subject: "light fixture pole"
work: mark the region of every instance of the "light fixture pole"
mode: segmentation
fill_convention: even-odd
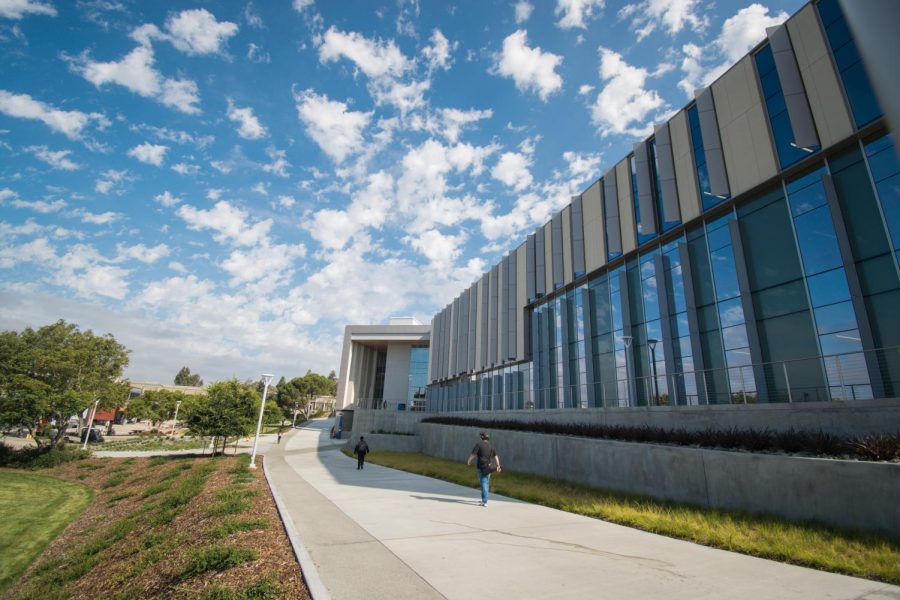
[[[173,423],[172,428],[170,435],[170,436],[174,438],[175,431],[177,422],[177,418],[179,409],[182,402],[183,401],[180,400],[176,401],[176,406]]]
[[[94,403],[90,415],[87,428],[85,432],[85,440],[82,449],[86,451],[92,427],[99,401],[99,397]]]
[[[652,339],[648,339],[648,344],[650,348],[651,354],[651,365],[653,378],[654,392],[656,400],[658,403],[660,400],[658,388],[657,371],[655,355],[655,347],[658,342],[658,340],[650,338]]]
[[[257,428],[249,468],[256,469],[255,459],[257,454],[257,450],[263,417],[264,410],[268,387],[273,377],[273,374],[263,374],[262,378],[264,385],[264,389],[260,409]]]

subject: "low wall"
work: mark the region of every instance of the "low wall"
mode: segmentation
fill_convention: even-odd
[[[417,433],[417,426],[422,419],[431,416],[436,416],[432,413],[415,412],[409,411],[357,409],[354,412],[352,427],[352,439],[358,440],[360,435],[368,436],[376,431],[387,431],[395,433]]]
[[[422,452],[422,441],[420,436],[414,435],[367,434],[363,434],[368,445],[371,451],[410,452]],[[347,447],[353,449],[359,439],[359,435],[348,439]]]
[[[668,429],[704,430],[709,429],[750,428],[761,430],[767,429],[780,431],[792,428],[800,430],[820,430],[843,436],[854,436],[872,433],[896,433],[900,428],[900,399],[866,401],[753,404],[658,407],[569,409],[487,411],[440,413],[412,413],[427,416],[451,416],[489,420],[543,421],[569,423],[638,426],[646,425]]]
[[[793,520],[813,520],[846,528],[881,532],[900,539],[900,464],[797,457],[772,454],[756,454],[496,430],[489,430],[503,466],[513,470],[545,476],[599,488],[633,493],[705,506],[775,515]],[[478,440],[479,428],[451,426],[423,423],[419,427],[424,454],[463,462]]]

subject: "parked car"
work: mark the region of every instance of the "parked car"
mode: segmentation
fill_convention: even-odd
[[[29,433],[26,427],[18,427],[4,432],[4,435],[12,437],[16,437],[23,438],[27,437]]]
[[[88,435],[89,435],[88,441],[102,443],[104,440],[102,433],[99,429],[93,428],[89,430],[87,428],[83,428],[80,437],[80,441],[83,443]]]

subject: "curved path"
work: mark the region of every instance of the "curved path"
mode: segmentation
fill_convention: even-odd
[[[559,598],[664,598],[668,600],[710,598],[758,598],[900,599],[900,587],[798,567],[711,548],[495,495],[487,508],[479,507],[477,490],[370,464],[358,472],[355,461],[339,452],[342,445],[328,438],[332,421],[314,421],[288,435],[280,444],[263,447],[271,479],[333,600],[384,599]]]

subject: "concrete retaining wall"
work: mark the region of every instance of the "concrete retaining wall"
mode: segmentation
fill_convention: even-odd
[[[367,443],[372,451],[409,452],[422,452],[422,441],[420,436],[414,435],[367,434],[363,434]],[[359,439],[359,434],[348,440],[347,447],[353,449]]]
[[[883,532],[900,539],[900,464],[866,462],[722,451],[497,430],[489,430],[503,466],[512,470],[536,474],[599,488],[640,494],[699,505],[775,515],[794,520],[813,520],[846,528]],[[478,439],[479,428],[461,427],[421,423],[419,427],[423,453],[436,457],[464,461]]]
[[[387,431],[395,433],[417,433],[417,426],[422,419],[429,416],[436,416],[432,413],[415,412],[407,411],[356,409],[354,413],[351,439],[358,440],[360,435],[368,436],[375,431]]]
[[[780,431],[792,428],[800,430],[820,430],[844,436],[853,436],[871,433],[896,433],[900,428],[900,399],[866,401],[693,406],[663,407],[488,411],[441,413],[441,416],[452,416],[490,420],[547,421],[551,422],[637,426],[646,425],[668,429],[702,430],[707,429],[751,428],[761,430],[768,429]],[[426,416],[437,416],[436,413],[411,413]]]

